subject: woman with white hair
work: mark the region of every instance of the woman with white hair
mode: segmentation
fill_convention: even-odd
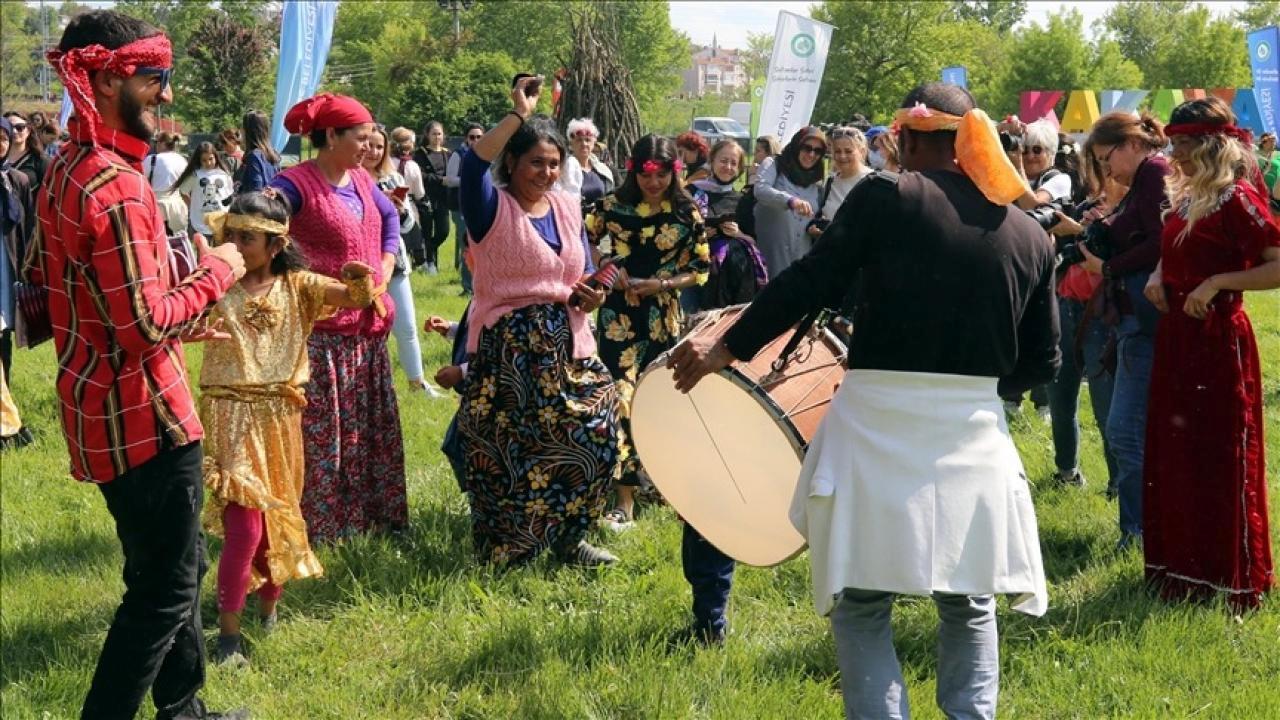
[[[615,182],[613,174],[607,165],[594,155],[593,150],[599,135],[599,130],[591,119],[585,117],[571,120],[567,127],[567,133],[570,144],[570,154],[566,156],[561,176],[560,185],[562,190],[580,196],[584,213],[599,200],[614,190]]]
[[[1025,125],[1015,120],[1012,124],[1012,134],[1020,134],[1023,139],[1021,153],[1010,153],[1013,164],[1026,179],[1032,191],[1018,199],[1016,204],[1023,209],[1032,209],[1045,203],[1064,203],[1069,201],[1073,191],[1071,177],[1053,167],[1059,143],[1058,130],[1050,122],[1039,120]]]

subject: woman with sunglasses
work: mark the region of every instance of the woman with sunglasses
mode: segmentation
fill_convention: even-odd
[[[10,122],[13,139],[10,145],[7,158],[9,166],[17,169],[27,175],[33,197],[37,197],[48,161],[41,139],[34,126],[30,124],[24,114],[14,111],[4,113],[4,118]]]
[[[809,251],[814,241],[807,231],[808,223],[820,211],[823,170],[822,160],[827,151],[827,137],[818,127],[810,126],[797,131],[780,154],[762,162],[754,191],[756,202],[754,214],[757,243],[764,257],[770,277],[776,276]]]

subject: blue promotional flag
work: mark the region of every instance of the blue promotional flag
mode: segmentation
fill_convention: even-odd
[[[290,135],[283,126],[284,117],[292,106],[301,100],[313,95],[320,81],[330,47],[337,7],[337,0],[295,0],[285,3],[282,21],[279,61],[272,126],[272,145],[279,152],[283,151]]]
[[[968,79],[967,68],[963,66],[953,66],[944,68],[941,72],[941,82],[956,85],[967,89]]]
[[[1280,55],[1280,30],[1275,26],[1270,26],[1249,32],[1247,39],[1253,82],[1254,93],[1262,125],[1267,132],[1275,132],[1277,127],[1278,102],[1280,104]]]

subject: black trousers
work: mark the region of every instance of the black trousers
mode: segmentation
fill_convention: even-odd
[[[424,243],[425,247],[426,261],[439,267],[438,258],[438,249],[447,240],[450,230],[451,221],[450,214],[443,197],[438,202],[433,199],[433,204],[431,216],[421,218]]]
[[[206,567],[205,542],[200,523],[203,495],[201,444],[197,442],[160,452],[158,456],[99,487],[114,520],[123,551],[125,593],[106,638],[81,717],[133,719],[149,688],[160,720],[204,717],[204,710],[196,695],[205,680],[205,650],[200,618],[199,589]]]

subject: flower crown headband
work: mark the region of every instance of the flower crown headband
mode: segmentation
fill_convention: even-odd
[[[669,166],[672,171],[677,172],[683,170],[684,164],[678,157],[668,163],[664,163],[653,159],[647,160],[641,165],[641,172],[646,173],[655,173],[661,171],[664,167]],[[628,172],[634,171],[634,163],[632,159],[628,158],[625,163],[625,167]]]
[[[289,242],[288,234],[289,224],[274,221],[254,215],[231,213],[225,211],[207,212],[204,218],[206,223],[213,231],[215,244],[222,242],[222,237],[226,229],[243,230],[261,232],[267,235],[281,236],[286,247]]]

